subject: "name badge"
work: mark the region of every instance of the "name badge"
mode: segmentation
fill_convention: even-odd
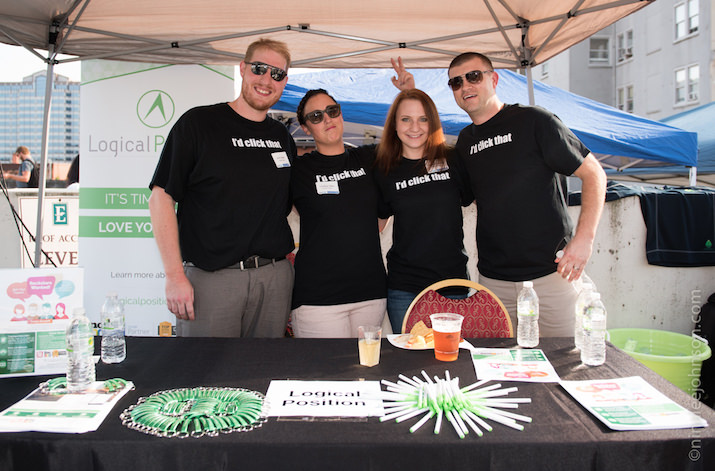
[[[433,173],[437,173],[449,170],[449,166],[447,162],[444,160],[437,160],[430,166],[428,166],[428,173],[432,174]]]
[[[321,195],[326,194],[339,194],[339,187],[337,181],[327,181],[325,182],[316,182],[316,187],[317,193]]]
[[[281,168],[290,167],[290,163],[287,154],[284,150],[280,152],[275,152],[271,154],[277,168]]]

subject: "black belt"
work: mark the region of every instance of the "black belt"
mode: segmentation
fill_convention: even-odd
[[[243,270],[247,269],[256,268],[277,262],[285,259],[285,256],[273,258],[266,258],[255,255],[253,255],[233,265],[226,267],[227,268],[231,268]]]
[[[283,256],[274,258],[265,258],[255,255],[231,265],[223,268],[230,269],[237,269],[244,270],[248,269],[257,268],[280,261],[285,259],[287,257]],[[184,262],[184,266],[195,267],[197,266],[191,262]]]

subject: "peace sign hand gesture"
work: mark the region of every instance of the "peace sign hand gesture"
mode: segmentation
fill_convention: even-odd
[[[394,69],[397,74],[397,77],[393,77],[391,78],[393,85],[397,88],[402,91],[416,88],[413,74],[407,71],[404,66],[401,57],[397,57],[397,62],[391,58],[391,63]]]

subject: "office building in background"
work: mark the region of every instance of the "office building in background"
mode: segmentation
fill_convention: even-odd
[[[42,131],[44,107],[44,98],[46,90],[46,71],[40,71],[26,77],[20,82],[8,82],[0,83],[0,161],[5,162],[10,160],[14,151],[20,144],[29,148],[34,159],[38,162],[41,154]],[[48,147],[48,162],[68,162],[79,153],[80,105],[80,83],[70,81],[67,77],[55,74],[52,91],[52,100]]]

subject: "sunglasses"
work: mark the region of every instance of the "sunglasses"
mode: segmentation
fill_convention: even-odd
[[[468,82],[474,84],[478,84],[482,82],[485,73],[493,72],[493,70],[486,70],[482,71],[478,70],[467,72],[464,76]],[[457,91],[461,88],[463,84],[463,80],[462,76],[457,76],[448,80],[448,85],[453,91]]]
[[[276,67],[260,62],[247,62],[251,67],[252,73],[256,75],[264,75],[270,68],[270,75],[272,79],[278,82],[282,81],[287,75],[286,71],[280,68]]]
[[[314,124],[318,124],[323,121],[325,114],[331,118],[338,118],[341,114],[341,108],[339,104],[335,104],[327,106],[324,110],[316,110],[311,112],[304,115],[304,118]]]

